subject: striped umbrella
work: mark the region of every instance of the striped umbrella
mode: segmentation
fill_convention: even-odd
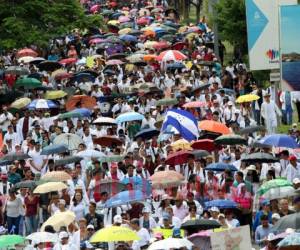
[[[55,103],[49,100],[42,99],[38,99],[33,101],[26,107],[29,109],[48,109],[55,108],[58,106]]]

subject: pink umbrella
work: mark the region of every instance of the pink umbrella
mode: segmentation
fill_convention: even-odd
[[[120,60],[114,59],[115,60],[110,60],[106,62],[106,65],[117,65],[124,64],[124,62]]]
[[[90,8],[90,12],[93,13],[94,13],[100,9],[100,5],[96,5],[98,4],[94,5]]]
[[[149,21],[150,20],[146,17],[142,17],[138,19],[137,22],[138,25],[147,25]]]
[[[63,59],[59,61],[59,63],[65,65],[72,64],[76,62],[77,62],[78,59],[76,58],[65,58],[67,59]]]
[[[198,101],[194,101],[192,102],[186,103],[182,106],[185,108],[194,108],[205,107],[206,105],[206,103],[204,102]]]
[[[118,19],[120,23],[123,23],[131,21],[130,20],[130,18],[126,16],[120,16]]]
[[[162,61],[178,61],[185,60],[187,57],[183,54],[180,52],[176,50],[169,50],[161,52],[159,56],[158,55],[157,60]]]
[[[89,44],[95,44],[103,42],[104,40],[100,38],[93,38],[95,39],[91,39],[89,42]]]

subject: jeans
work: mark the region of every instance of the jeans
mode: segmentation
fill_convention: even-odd
[[[15,217],[11,217],[7,216],[8,233],[11,234],[19,234],[19,230],[20,218],[22,216]]]
[[[283,123],[287,125],[292,125],[293,117],[293,111],[290,107],[289,109],[283,110],[282,109],[283,117]]]
[[[254,114],[254,118],[258,125],[262,124],[261,123],[261,117],[260,112],[262,111],[258,110],[254,110],[253,112]]]
[[[37,231],[38,227],[38,216],[36,215],[32,215],[34,216],[25,216],[25,223],[26,231],[26,235],[28,235]]]

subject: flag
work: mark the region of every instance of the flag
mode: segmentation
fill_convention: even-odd
[[[190,112],[183,110],[175,109],[171,109],[167,111],[162,127],[162,131],[166,130],[168,126],[172,126],[173,127],[180,133],[183,138],[189,141],[196,140],[198,136],[199,138],[199,133],[197,121],[195,117]]]

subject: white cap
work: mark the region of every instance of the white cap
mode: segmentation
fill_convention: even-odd
[[[213,208],[212,206],[209,210],[209,211],[214,212],[220,212],[219,208],[214,206]]]
[[[87,227],[87,229],[93,229],[94,230],[95,229],[93,225],[89,224]]]
[[[294,178],[293,183],[293,184],[297,185],[295,184],[300,184],[300,179],[298,178]]]
[[[233,106],[233,102],[232,101],[228,101],[227,104],[229,106]]]
[[[273,215],[272,213],[272,219],[276,219],[279,220],[280,219],[280,215],[278,213],[274,213]]]
[[[69,236],[67,232],[63,231],[59,233],[59,239],[62,240],[64,238],[69,238]]]
[[[114,223],[122,223],[122,219],[121,215],[115,215],[113,219]]]

